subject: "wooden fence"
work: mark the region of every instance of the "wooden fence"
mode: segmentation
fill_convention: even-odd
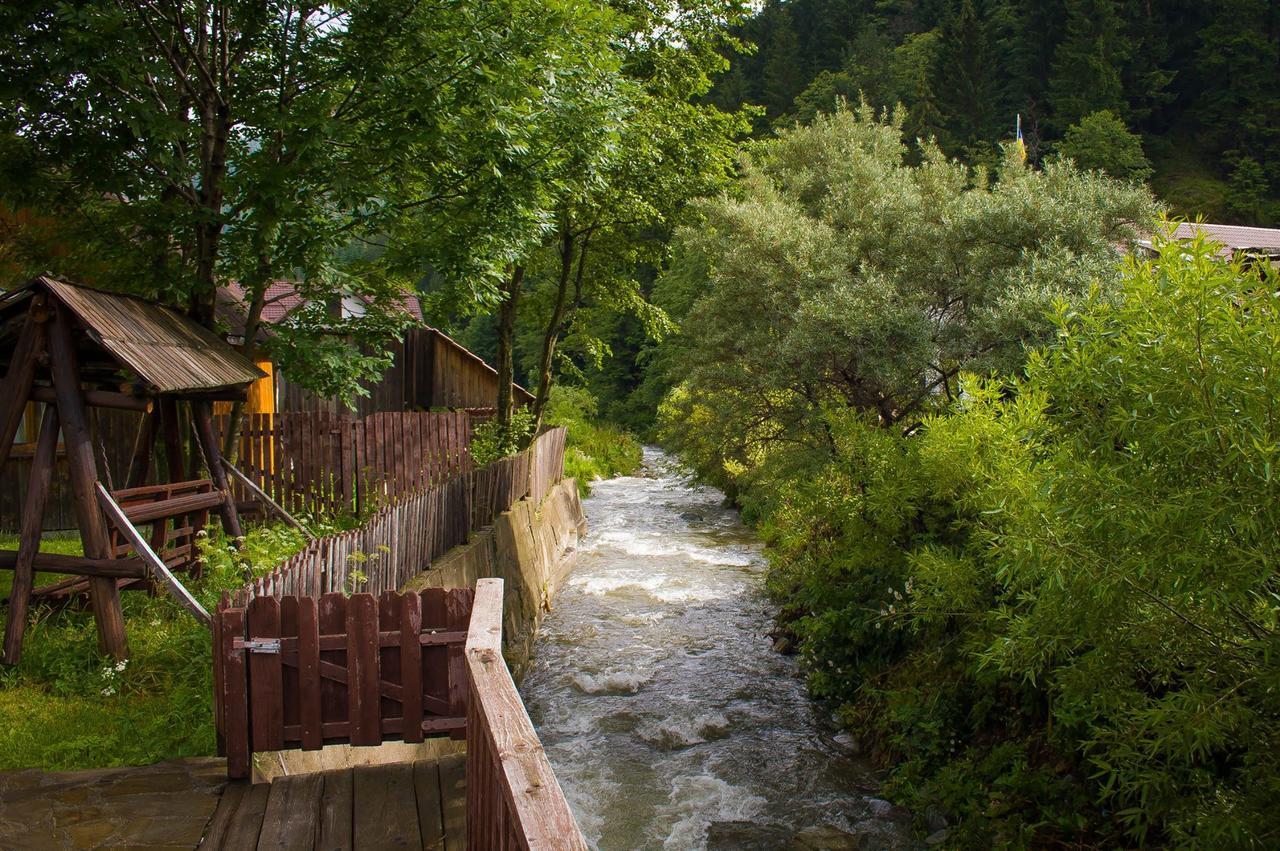
[[[503,584],[501,579],[481,579],[477,583],[465,646],[466,673],[469,690],[465,731],[467,745],[466,800],[468,847],[475,849],[544,849],[560,851],[585,851],[587,846],[520,697],[502,653]]]
[[[447,551],[467,541],[471,532],[492,524],[495,518],[527,495],[539,503],[562,477],[566,431],[563,427],[545,430],[524,452],[454,476],[445,482],[399,496],[372,515],[357,529],[313,540],[271,572],[227,596],[225,606],[245,607],[254,597],[300,595],[315,597],[329,593],[359,591],[377,593],[398,589]]]
[[[471,468],[469,449],[472,421],[467,413],[388,412],[372,414],[361,419],[325,412],[247,415],[243,424],[236,467],[283,507],[293,512],[362,513],[403,495],[446,480]],[[239,502],[253,496],[238,483],[232,487]],[[225,433],[226,421],[220,421],[220,433]]]
[[[220,608],[214,619],[215,721],[230,778],[250,777],[253,753],[289,749],[317,750],[329,743],[376,746],[389,739],[416,742],[441,735],[467,740],[466,801],[468,847],[480,851],[507,849],[584,851],[587,847],[518,693],[502,654],[503,580],[480,579],[475,589],[428,589],[421,592],[343,595],[259,597],[244,607]]]
[[[472,606],[473,590],[432,588],[421,592],[343,595],[256,597],[244,607],[219,608],[214,618],[215,721],[231,778],[249,777],[252,753],[288,749],[318,750],[329,742],[379,746],[385,738],[420,743],[425,736],[452,735],[461,739],[465,730],[468,690],[463,652]]]

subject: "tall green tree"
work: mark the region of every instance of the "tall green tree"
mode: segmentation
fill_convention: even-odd
[[[1047,97],[1054,126],[1063,130],[1093,112],[1108,110],[1122,117],[1129,113],[1123,83],[1124,67],[1130,53],[1116,0],[1066,0],[1066,34],[1055,50]]]
[[[1001,116],[1002,96],[1001,83],[995,55],[991,47],[986,21],[973,0],[961,0],[955,13],[943,26],[935,58],[932,88],[940,110],[943,132],[941,138],[946,149],[957,153],[967,150],[992,152],[1009,116]]]
[[[397,308],[404,281],[367,263],[344,269],[351,244],[372,244],[366,258],[385,254],[382,236],[408,215],[420,223],[417,256],[453,280],[475,281],[481,296],[493,288],[488,275],[542,207],[526,183],[501,179],[503,169],[529,149],[523,120],[598,47],[599,12],[591,3],[482,0],[448,4],[371,0],[342,4],[211,2],[91,2],[5,4],[0,23],[16,37],[0,48],[0,123],[30,167],[28,179],[6,186],[6,202],[70,219],[106,253],[124,260],[105,284],[162,297],[212,325],[215,286],[232,277],[248,288],[250,324],[256,323],[268,281],[280,275],[299,278],[308,296],[356,295],[369,304],[362,317],[338,327],[323,309],[305,313],[287,332],[281,350],[295,376],[328,390],[358,393],[358,379],[375,373],[382,359],[363,357],[358,343],[385,339],[404,319]]]

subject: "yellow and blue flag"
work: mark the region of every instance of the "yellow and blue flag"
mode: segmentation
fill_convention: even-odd
[[[1027,151],[1021,127],[1021,116],[1017,113],[1016,120],[1016,140],[1017,148],[1021,161],[1025,163],[1027,159]]]

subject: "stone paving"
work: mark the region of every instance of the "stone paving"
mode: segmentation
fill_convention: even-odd
[[[0,849],[46,849],[120,847],[155,849],[195,848],[200,842],[226,781],[224,760],[212,758],[199,758],[165,762],[150,766],[59,772],[48,772],[32,769],[0,773]]]

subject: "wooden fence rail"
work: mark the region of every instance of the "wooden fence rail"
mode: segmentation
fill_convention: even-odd
[[[585,851],[587,846],[539,740],[502,655],[503,582],[499,579],[482,579],[477,582],[465,647],[466,672],[469,691],[466,726],[467,756],[467,835],[469,848],[484,851],[519,849],[558,851]]]
[[[302,595],[314,597],[333,592],[365,592],[377,594],[398,589],[453,547],[467,542],[471,532],[492,524],[497,516],[528,495],[540,502],[563,475],[565,428],[546,429],[524,452],[454,476],[443,482],[401,495],[368,517],[357,529],[315,539],[273,570],[227,596],[227,606],[246,607],[254,597]]]

